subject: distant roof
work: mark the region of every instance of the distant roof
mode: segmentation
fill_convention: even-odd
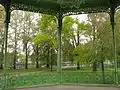
[[[0,3],[4,6],[10,2],[8,1],[11,1],[11,9],[14,10],[20,10],[29,11],[42,13],[55,14],[59,12],[60,11],[64,14],[70,14],[85,13],[100,12],[104,12],[108,11],[111,6],[115,8],[117,8],[120,4],[120,0],[4,0],[0,0]]]

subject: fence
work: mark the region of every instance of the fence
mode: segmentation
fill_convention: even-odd
[[[12,74],[8,74],[7,77],[7,88],[13,88],[22,87],[37,86],[35,85],[41,86],[45,85],[62,84],[116,84],[115,79],[115,73],[113,72],[107,71],[104,73],[104,77],[103,78],[102,72],[98,71],[99,72],[94,72],[78,71],[63,71],[62,73],[52,72],[46,72],[40,73],[42,72],[32,73],[34,72],[23,74],[17,73]],[[0,88],[3,88],[4,86],[4,75],[0,75]],[[117,73],[118,77],[117,77],[119,82],[118,82],[120,85],[120,72]]]

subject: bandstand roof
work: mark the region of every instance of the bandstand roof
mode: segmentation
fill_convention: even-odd
[[[107,12],[111,6],[112,7],[117,8],[120,4],[120,0],[0,0],[0,4],[2,4],[4,6],[8,4],[9,2],[10,4],[10,8],[13,10],[21,10],[35,12],[44,13],[53,14],[57,14],[58,12],[62,12],[61,13],[66,15],[66,14],[70,15],[68,14],[75,14],[86,13],[101,12]]]

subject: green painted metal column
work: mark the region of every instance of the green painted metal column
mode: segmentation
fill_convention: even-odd
[[[6,11],[5,18],[5,23],[4,21],[5,25],[5,29],[4,40],[4,46],[5,44],[4,49],[4,63],[3,61],[4,65],[4,85],[3,89],[6,90],[7,88],[7,47],[8,35],[8,31],[10,20],[10,4],[8,2],[5,6],[5,13]]]
[[[62,36],[61,38],[62,25],[62,13],[60,11],[57,18],[58,18],[58,36],[57,34],[58,40],[58,49],[57,62],[57,72],[61,72],[62,70],[61,65],[62,61],[61,58],[62,60],[61,55],[62,57],[61,53],[62,49],[61,51],[61,44]]]
[[[114,17],[115,15],[115,8],[113,7],[111,7],[110,14],[110,19],[112,28],[113,38],[113,51],[114,65],[114,69],[115,67],[114,72],[115,73],[114,76],[115,74],[114,79],[114,83],[117,84],[118,84],[118,72],[117,63],[117,59],[116,46],[116,36],[115,23]]]

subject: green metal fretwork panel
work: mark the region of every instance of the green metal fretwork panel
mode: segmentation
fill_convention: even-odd
[[[78,72],[80,71],[76,72],[67,71],[65,72],[60,73],[54,72],[48,72],[44,73],[46,72],[40,73],[42,72],[38,73],[34,73],[20,74],[8,74],[7,77],[7,88],[14,88],[19,87],[34,86],[38,85],[39,86],[47,85],[60,84],[114,84],[114,72],[105,72],[104,76],[104,80],[103,81],[103,76],[101,72]],[[0,75],[0,88],[3,88],[4,84],[4,75]],[[120,85],[120,73],[118,73],[118,80]]]
[[[103,77],[101,73],[102,72],[94,72],[96,73],[90,72],[66,72],[68,73],[64,72],[62,76],[62,82],[65,83],[71,83],[86,84],[113,84],[114,82],[114,77],[113,73],[107,72],[106,72],[104,77],[105,79],[103,82]]]
[[[7,81],[8,85],[8,88],[12,88],[15,87],[13,88],[17,87],[32,86],[38,85],[42,85],[55,84],[60,83],[58,82],[60,77],[58,73],[29,73],[27,74],[19,74],[13,75],[15,74],[9,74],[8,79],[8,83]]]
[[[118,83],[120,86],[120,71],[118,71]]]
[[[0,74],[0,88],[1,90],[4,86],[4,75],[2,74]]]
[[[20,74],[11,74],[7,75],[7,87],[10,88],[22,87],[27,86],[43,85],[47,85],[60,84],[60,83],[63,84],[114,84],[114,73],[110,72],[105,72],[105,76],[104,77],[105,79],[103,83],[103,77],[101,73],[102,72],[94,72],[96,73],[90,72],[62,72],[61,74],[56,72],[52,72],[50,73],[36,73]],[[3,77],[2,75],[0,80],[3,82]],[[3,83],[0,83],[1,87],[3,86]]]
[[[103,84],[114,84],[115,83],[114,79],[115,75],[114,77],[114,72],[113,72],[107,71],[109,72],[105,72],[105,76],[104,74],[105,80]]]

